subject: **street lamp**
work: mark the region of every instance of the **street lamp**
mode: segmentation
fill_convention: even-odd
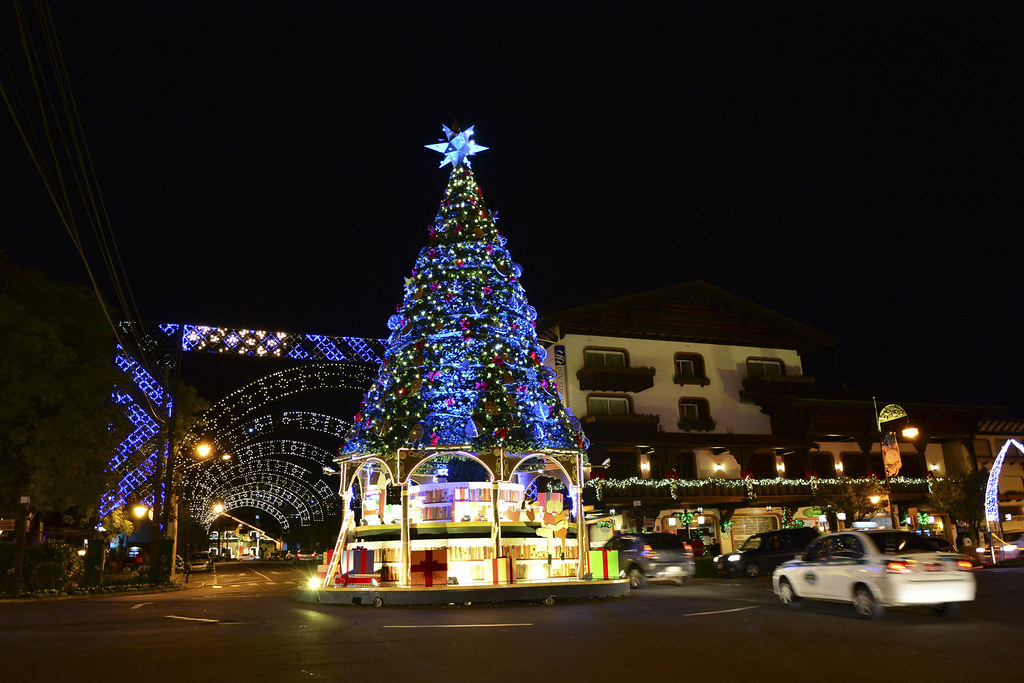
[[[901,468],[902,464],[896,433],[897,422],[909,418],[906,412],[901,406],[894,404],[888,404],[879,412],[873,396],[873,405],[876,411],[876,424],[880,437],[885,480],[884,484],[888,499],[887,505],[890,516],[891,524],[894,529],[899,526],[895,506],[892,500],[891,486],[889,481],[890,477],[895,476]],[[904,423],[901,433],[905,438],[914,439],[920,434],[917,428]]]

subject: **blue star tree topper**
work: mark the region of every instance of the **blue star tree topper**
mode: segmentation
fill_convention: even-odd
[[[441,141],[435,144],[425,145],[425,147],[441,153],[445,156],[438,167],[442,167],[448,163],[452,164],[453,168],[465,163],[466,166],[471,166],[468,156],[489,148],[477,144],[472,140],[474,125],[462,131],[454,131],[449,127],[441,125],[448,141]]]

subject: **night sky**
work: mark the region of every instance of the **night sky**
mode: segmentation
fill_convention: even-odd
[[[109,221],[140,315],[152,320],[381,338],[442,196],[450,168],[439,169],[440,155],[423,147],[439,139],[442,124],[475,125],[477,143],[491,148],[473,157],[473,170],[522,271],[526,293],[541,315],[597,299],[700,279],[838,338],[839,348],[804,359],[821,387],[873,391],[883,400],[1021,407],[1021,173],[1020,2],[808,2],[518,3],[499,13],[487,3],[425,3],[261,2],[58,2],[49,5]],[[0,244],[14,264],[85,283],[84,269],[7,112],[0,116]],[[0,15],[5,89],[25,101],[24,120],[41,132],[42,121],[17,39],[13,5],[5,3]],[[33,6],[21,1],[29,26],[39,27]],[[97,259],[102,288],[111,289]]]

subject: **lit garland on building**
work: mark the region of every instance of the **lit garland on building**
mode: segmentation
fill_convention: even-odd
[[[673,499],[681,497],[701,495],[700,491],[691,491],[687,489],[700,489],[707,486],[716,486],[732,490],[731,495],[743,495],[749,498],[756,490],[752,487],[795,487],[803,489],[798,495],[813,494],[819,485],[832,486],[849,484],[855,482],[866,481],[870,478],[821,478],[797,479],[775,478],[755,479],[748,477],[737,479],[708,478],[691,480],[675,479],[645,479],[638,477],[623,479],[590,479],[584,485],[594,489],[598,500],[602,499],[606,491],[622,491],[638,487],[652,489],[667,489]],[[890,485],[930,486],[932,478],[891,477],[889,481]]]

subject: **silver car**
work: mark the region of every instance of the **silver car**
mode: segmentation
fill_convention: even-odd
[[[191,572],[202,571],[212,571],[213,567],[213,560],[211,554],[205,551],[191,553],[189,561],[189,568]]]
[[[614,537],[605,544],[604,549],[619,551],[619,565],[629,580],[631,588],[641,588],[649,581],[669,581],[682,585],[690,580],[696,571],[692,552],[677,535],[666,533],[624,533]]]

